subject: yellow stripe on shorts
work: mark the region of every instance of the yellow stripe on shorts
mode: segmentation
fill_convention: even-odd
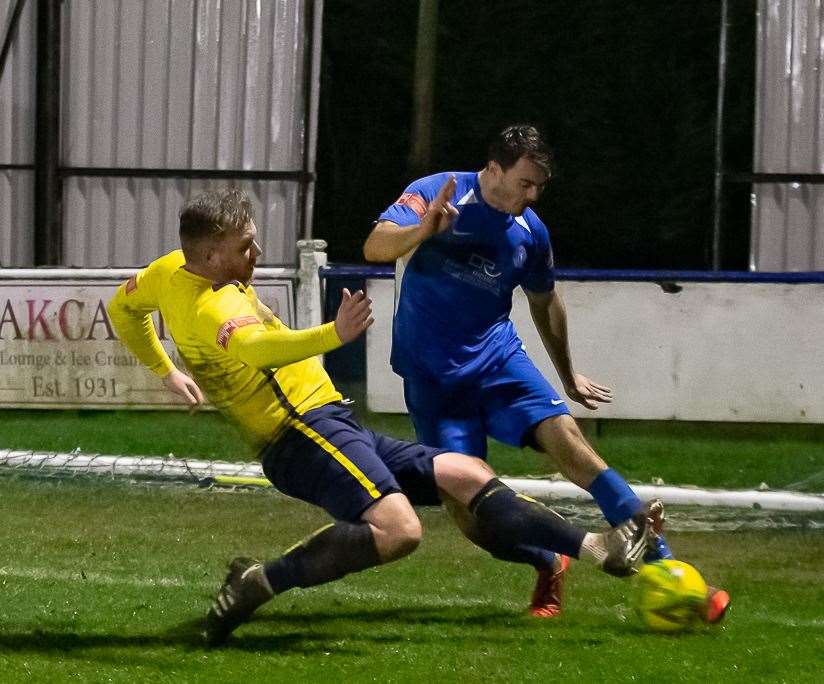
[[[300,431],[328,453],[352,475],[356,478],[359,483],[365,488],[373,499],[379,499],[381,496],[374,483],[370,481],[362,471],[338,449],[310,427],[298,419],[292,417],[291,425]]]

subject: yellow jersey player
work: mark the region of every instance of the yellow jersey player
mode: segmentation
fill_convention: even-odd
[[[107,310],[122,342],[173,391],[195,406],[207,398],[239,426],[243,435],[259,449],[265,475],[280,491],[324,508],[335,520],[270,562],[235,557],[205,621],[204,637],[210,645],[220,644],[266,600],[291,588],[313,586],[407,555],[417,547],[423,531],[412,504],[446,504],[461,528],[472,540],[498,558],[523,563],[534,546],[592,561],[613,575],[628,575],[646,550],[649,520],[644,514],[605,534],[590,534],[571,525],[542,504],[519,495],[497,479],[488,465],[478,458],[385,437],[362,426],[348,410],[317,357],[358,337],[372,324],[371,301],[361,292],[344,292],[335,321],[305,330],[289,330],[257,297],[251,282],[260,251],[251,203],[242,191],[230,189],[204,193],[187,203],[180,216],[181,249],[161,257],[120,286]],[[190,375],[176,368],[160,344],[150,315],[159,309]]]

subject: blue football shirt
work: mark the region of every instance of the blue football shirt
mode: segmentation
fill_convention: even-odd
[[[414,252],[404,270],[393,328],[391,364],[394,371],[404,377],[425,377],[443,384],[455,385],[472,382],[485,373],[495,369],[522,344],[510,319],[513,290],[519,286],[534,292],[548,292],[554,288],[553,256],[547,228],[530,208],[518,217],[495,209],[483,201],[477,172],[446,172],[415,180],[379,218],[402,226],[417,225],[440,188],[452,174],[458,183],[451,201],[460,214],[447,230],[424,241]]]

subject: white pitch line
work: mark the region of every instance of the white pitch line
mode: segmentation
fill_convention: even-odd
[[[733,629],[738,617],[746,618],[747,623],[778,625],[783,627],[808,629],[813,628],[824,628],[824,619],[812,618],[799,619],[791,615],[783,614],[767,613],[762,611],[750,613],[736,612],[735,601],[735,596],[733,595],[730,617],[725,620],[724,624],[731,624]],[[619,604],[609,607],[588,608],[580,606],[577,610],[601,616],[611,616],[623,620],[631,619],[633,609],[629,599],[626,604]]]
[[[521,607],[521,602],[503,600],[499,597],[466,597],[446,596],[438,594],[422,594],[415,592],[414,597],[416,606],[426,605],[424,607],[450,607],[455,608],[468,607],[490,607],[511,609]],[[387,591],[364,591],[344,585],[331,584],[316,588],[316,590],[330,593],[359,602],[368,601],[375,601],[398,602],[406,597]]]
[[[104,586],[127,586],[141,588],[170,588],[193,587],[200,589],[217,589],[220,580],[187,582],[179,578],[165,577],[152,578],[129,576],[118,576],[95,572],[84,572],[85,580],[78,571],[59,571],[41,568],[16,568],[7,566],[0,568],[0,577],[73,583],[83,583]],[[520,601],[508,601],[499,597],[462,597],[415,593],[415,607],[448,608],[495,608],[517,611],[523,607]],[[394,603],[403,602],[406,597],[389,591],[362,590],[343,584],[331,584],[304,590],[309,593],[321,592],[336,595],[356,602],[379,601]],[[749,623],[775,624],[790,628],[813,629],[824,629],[824,618],[799,618],[785,614],[759,612],[741,614]],[[629,605],[619,604],[608,608],[579,606],[578,611],[626,619],[625,611],[630,610]],[[734,611],[728,622],[735,624],[736,616]]]
[[[785,627],[810,629],[808,628],[816,628],[820,629],[824,628],[824,619],[817,618],[809,619],[800,619],[785,615],[778,615],[761,612],[750,614],[757,622],[781,625]],[[731,609],[734,610],[734,603]]]
[[[160,577],[156,578],[145,578],[129,576],[115,576],[92,571],[65,571],[37,568],[16,568],[8,567],[0,567],[0,577],[4,577],[42,581],[54,581],[102,585],[129,586],[143,588],[150,587],[178,587],[191,586],[191,584],[177,578]]]
[[[70,583],[80,583],[104,586],[124,586],[140,588],[174,588],[191,587],[217,590],[220,580],[216,577],[214,581],[187,582],[179,578],[165,577],[152,578],[129,576],[119,576],[96,572],[84,571],[85,579],[79,571],[64,571],[42,568],[18,568],[6,566],[0,568],[0,577],[41,581],[52,581]],[[444,596],[439,594],[415,594],[416,605],[420,605],[422,601],[432,607],[476,607],[483,606],[512,608],[520,604],[498,600],[493,598]],[[329,593],[359,602],[374,601],[397,602],[406,597],[387,591],[363,590],[340,584],[329,584],[305,590],[311,593],[320,592]]]

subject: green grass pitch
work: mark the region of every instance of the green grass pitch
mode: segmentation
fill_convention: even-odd
[[[214,491],[179,485],[161,486],[82,478],[72,480],[0,475],[0,588],[0,682],[374,682],[544,682],[559,675],[577,681],[816,682],[824,649],[824,519],[809,517],[803,530],[738,529],[729,517],[722,532],[686,531],[679,525],[668,537],[678,555],[698,565],[707,578],[730,589],[734,608],[723,626],[676,637],[644,633],[631,610],[632,582],[610,578],[583,564],[573,563],[563,616],[553,620],[534,620],[524,611],[534,578],[532,569],[498,562],[464,541],[440,509],[420,509],[426,535],[420,549],[409,558],[325,586],[279,596],[221,650],[204,650],[197,639],[197,626],[222,578],[226,560],[241,553],[272,557],[327,520],[322,512],[269,491]],[[821,492],[824,453],[819,427],[647,425],[608,423],[589,433],[607,459],[634,479],[716,486],[753,486],[764,480],[773,486]],[[252,459],[228,426],[216,415],[4,412],[0,425],[0,447],[104,452]],[[490,456],[498,469],[510,475],[544,472],[532,453],[495,448]],[[406,418],[371,416],[369,424],[400,436],[410,432]],[[687,513],[678,510],[672,521],[677,524]]]
[[[277,598],[252,622],[240,628],[227,647],[210,652],[199,645],[195,629],[221,579],[223,561],[238,553],[272,556],[321,523],[325,516],[308,506],[266,491],[222,493],[177,486],[162,487],[82,480],[31,480],[3,477],[0,510],[3,519],[0,618],[0,670],[2,681],[187,682],[267,681],[282,682],[544,681],[553,676],[573,677],[577,681],[817,681],[824,644],[824,588],[820,580],[824,551],[820,532],[672,533],[670,542],[686,557],[699,560],[706,575],[721,580],[734,596],[734,609],[723,627],[675,637],[643,633],[630,609],[631,581],[612,579],[583,564],[573,564],[564,616],[553,620],[533,620],[523,610],[532,582],[532,569],[495,561],[460,538],[442,510],[421,509],[426,536],[420,550],[407,559],[307,591],[294,591]]]

